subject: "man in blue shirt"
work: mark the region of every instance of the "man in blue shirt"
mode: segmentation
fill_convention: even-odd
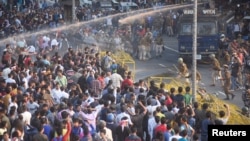
[[[167,131],[164,132],[164,140],[167,141],[171,141],[168,139],[172,136],[171,131],[172,131],[171,128],[172,130],[171,124],[167,124]]]
[[[202,121],[201,128],[201,141],[208,141],[208,125],[210,125],[214,124],[212,121],[211,116],[212,118],[212,114],[211,111],[207,111],[206,114],[206,118]]]

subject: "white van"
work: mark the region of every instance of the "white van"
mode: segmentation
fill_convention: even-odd
[[[138,5],[136,3],[132,2],[120,2],[119,5],[119,11],[122,12],[127,12],[132,10],[136,10],[139,9]]]

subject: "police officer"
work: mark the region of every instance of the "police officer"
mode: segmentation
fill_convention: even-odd
[[[155,49],[156,57],[159,58],[157,57],[162,57],[161,54],[162,56],[163,44],[163,39],[160,32],[159,34],[158,32],[158,34],[155,40]]]
[[[224,51],[224,59],[223,57],[224,64],[230,64],[231,60],[231,57],[228,51]]]
[[[143,37],[140,41],[138,48],[138,52],[139,60],[141,60],[145,61],[147,58],[146,57],[147,51],[146,53],[146,48],[147,42],[145,37]]]
[[[153,39],[153,35],[149,28],[148,27],[145,35],[146,39],[146,46],[145,44],[146,51],[146,55],[148,58],[149,60],[151,58],[151,54],[150,51],[151,53],[151,48]]]
[[[189,71],[186,64],[184,63],[183,58],[178,58],[178,67],[177,65],[179,73],[178,76],[178,78],[185,78],[185,82],[188,83],[190,82],[188,77],[189,75]]]
[[[230,94],[232,99],[236,96],[231,92],[230,93],[231,81],[231,75],[229,70],[229,66],[225,64],[223,67],[224,69],[224,77],[223,78],[224,82],[224,86],[223,89],[224,87],[224,92],[226,95],[226,96],[225,100],[229,100],[230,99],[229,96]]]
[[[196,84],[199,84],[201,81],[202,77],[199,71],[197,69],[196,72]],[[186,78],[191,78],[193,74],[191,74]]]
[[[212,78],[213,84],[212,82],[211,86],[215,86],[215,82],[216,80],[221,78],[221,68],[220,64],[218,60],[215,56],[215,54],[211,54],[210,57],[212,61]],[[223,81],[221,81],[221,82],[223,86]]]

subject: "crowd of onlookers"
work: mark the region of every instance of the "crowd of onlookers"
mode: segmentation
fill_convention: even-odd
[[[0,24],[1,38],[5,38],[14,35],[26,32],[32,31],[36,31],[41,30],[46,28],[50,28],[57,27],[65,23],[64,18],[63,7],[58,4],[53,5],[55,6],[48,6],[45,1],[34,1],[33,3],[29,3],[28,1],[24,4],[19,5],[18,3],[11,5],[5,5],[3,2],[0,6]]]
[[[226,110],[222,109],[217,118],[209,109],[209,104],[200,105],[197,103],[193,103],[190,91],[190,87],[178,87],[178,89],[172,88],[166,91],[164,82],[158,87],[153,80],[148,85],[146,81],[142,80],[134,82],[131,71],[128,71],[126,67],[116,62],[112,57],[112,53],[108,50],[102,58],[99,53],[94,53],[87,47],[82,51],[75,51],[70,47],[63,56],[56,53],[50,57],[45,54],[43,56],[37,55],[36,59],[32,61],[29,55],[24,55],[20,54],[17,61],[11,58],[11,53],[10,46],[6,45],[2,62],[5,66],[1,69],[0,90],[1,95],[0,110],[0,137],[5,141],[11,140],[20,141],[56,141],[60,140],[67,141],[89,141],[93,140],[100,141],[138,141],[143,140],[150,141],[154,140],[165,141],[169,141],[182,140],[186,141],[196,140],[207,141],[208,132],[207,127],[210,124],[226,124],[230,115],[229,105],[225,105]]]

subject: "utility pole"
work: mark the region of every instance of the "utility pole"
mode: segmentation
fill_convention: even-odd
[[[192,85],[193,89],[192,87],[193,98],[193,102],[196,102],[196,96],[197,86],[196,82],[197,66],[197,0],[194,0],[193,15],[194,16],[193,19],[193,54],[192,58],[193,56],[193,60],[192,65],[193,65],[192,78],[192,83],[193,83]]]
[[[72,22],[75,22],[75,6],[76,8],[75,4],[75,0],[72,0]]]

